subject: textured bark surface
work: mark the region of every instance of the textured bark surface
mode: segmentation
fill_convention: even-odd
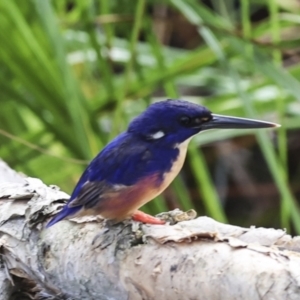
[[[243,228],[219,223],[206,217],[189,220],[194,215],[175,211],[162,215],[178,222],[174,225],[143,225],[136,222],[128,221],[112,226],[99,218],[85,220],[63,221],[45,231],[44,226],[50,215],[60,209],[68,195],[54,187],[48,187],[37,179],[23,177],[8,168],[4,163],[0,163],[0,300],[15,299],[117,299],[173,299],[231,299],[300,299],[300,237],[293,238],[281,230],[258,228]]]

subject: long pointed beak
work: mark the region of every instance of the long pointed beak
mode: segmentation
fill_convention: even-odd
[[[201,127],[202,130],[215,129],[238,129],[269,128],[280,127],[281,125],[274,123],[257,120],[244,118],[235,117],[212,114],[212,119],[206,123],[202,124]]]

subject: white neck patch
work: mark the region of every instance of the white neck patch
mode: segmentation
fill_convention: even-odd
[[[155,134],[150,135],[151,139],[159,139],[163,137],[164,135],[165,137],[165,133],[162,131],[158,131],[154,133]]]

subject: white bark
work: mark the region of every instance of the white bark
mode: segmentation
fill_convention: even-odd
[[[114,299],[118,300],[129,299],[211,299],[216,300],[249,299],[300,299],[300,237],[293,238],[281,230],[258,228],[243,228],[219,223],[207,217],[202,217],[192,220],[182,221],[174,225],[143,225],[130,221],[111,226],[99,219],[88,222],[63,221],[46,230],[43,228],[50,215],[57,211],[68,196],[54,187],[47,187],[39,179],[23,178],[8,168],[4,163],[0,163],[0,300],[13,299],[13,295],[18,289],[38,299]],[[178,212],[171,212],[169,216],[176,216],[184,220],[189,219],[190,215]],[[14,299],[26,299],[18,294]]]

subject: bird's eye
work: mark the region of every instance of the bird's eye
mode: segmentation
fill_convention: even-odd
[[[179,120],[181,125],[186,126],[190,125],[192,120],[191,119],[191,118],[187,116],[183,116],[179,119],[181,120]]]

